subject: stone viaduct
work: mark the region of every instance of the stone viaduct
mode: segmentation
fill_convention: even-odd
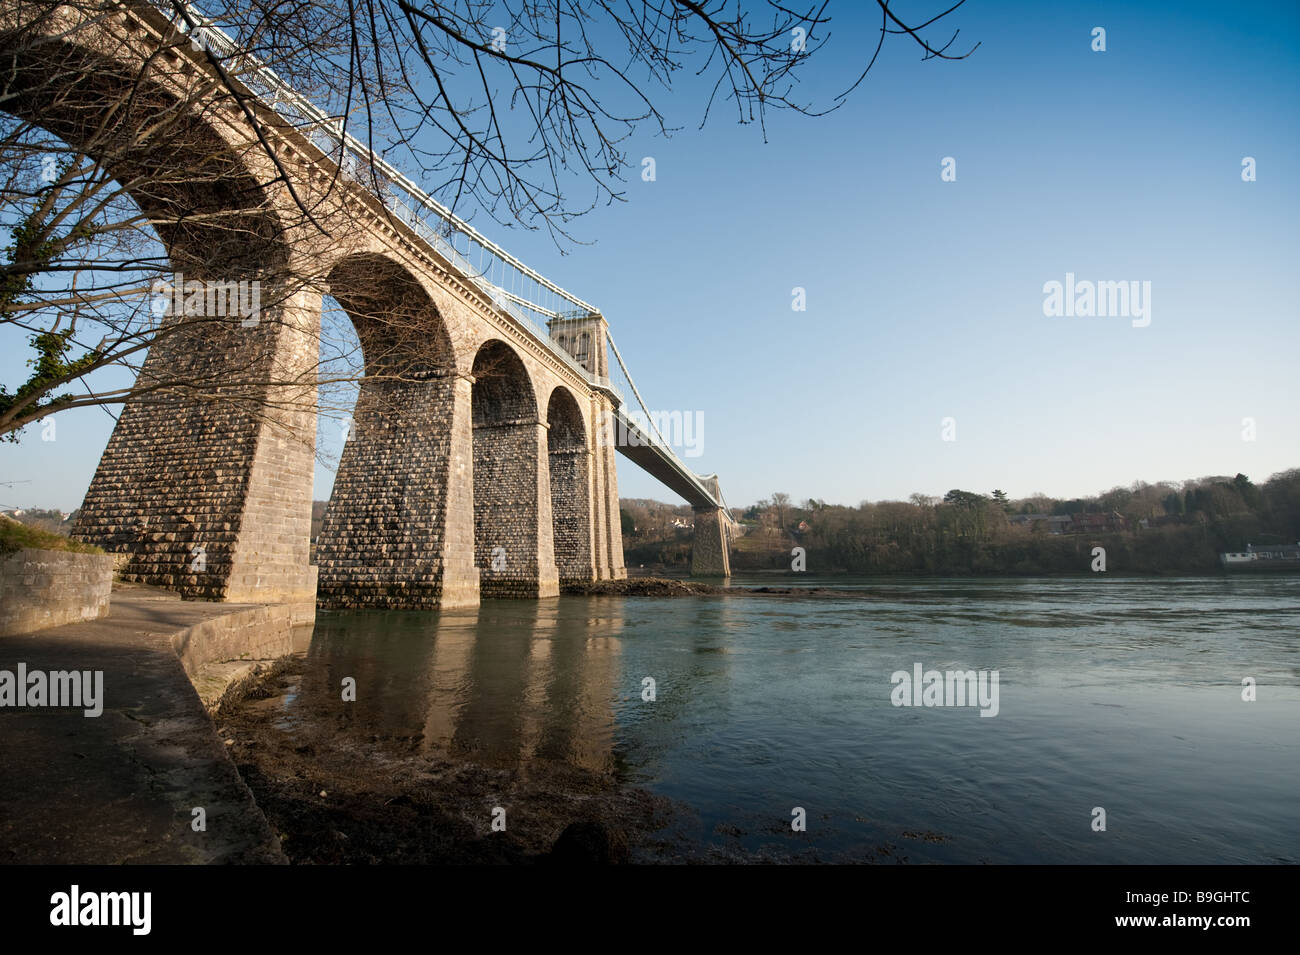
[[[203,392],[165,386],[125,405],[85,498],[74,534],[126,557],[124,577],[208,600],[314,602],[320,607],[444,609],[476,605],[481,596],[549,597],[564,583],[625,577],[614,451],[621,450],[696,505],[696,573],[727,574],[726,521],[716,482],[693,475],[650,439],[629,449],[601,439],[603,422],[625,419],[622,394],[609,382],[605,319],[592,309],[550,313],[549,331],[525,320],[497,288],[361,182],[339,175],[346,151],[335,153],[244,80],[220,76],[201,45],[146,3],[104,4],[92,18],[83,8],[0,0],[1,109],[56,134],[76,149],[113,151],[114,173],[156,225],[176,273],[191,281],[260,278],[262,307],[256,322],[175,323],[149,350],[139,377],[161,384],[187,377],[220,383]],[[317,548],[316,566],[308,561],[323,295],[329,294],[346,310],[361,342],[365,372]],[[175,134],[155,140],[131,137],[163,111],[173,114]]]

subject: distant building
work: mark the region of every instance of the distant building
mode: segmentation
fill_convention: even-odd
[[[1221,564],[1227,569],[1252,570],[1262,570],[1300,568],[1300,541],[1295,545],[1265,545],[1257,548],[1248,543],[1245,551],[1221,553],[1219,557]]]
[[[1076,533],[1124,531],[1128,529],[1128,521],[1118,511],[1111,512],[1079,513],[1073,515],[1073,528]]]
[[[1059,535],[1069,532],[1072,526],[1072,518],[1067,515],[1026,514],[1024,515],[1015,515],[1010,518],[1010,523],[1015,526],[1022,526],[1027,527],[1031,530],[1041,526],[1048,534]]]
[[[1010,524],[1021,526],[1030,525],[1035,522],[1041,520],[1045,521],[1048,515],[1042,514],[1021,514],[1010,517]]]

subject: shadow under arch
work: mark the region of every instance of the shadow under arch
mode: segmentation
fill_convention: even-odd
[[[67,36],[44,35],[41,29],[61,26],[52,16],[39,16],[17,29],[0,19],[0,50],[4,52],[5,84],[0,110],[48,131],[103,165],[149,216],[169,254],[173,269],[199,277],[250,278],[285,268],[289,261],[284,210],[276,205],[250,158],[216,132],[213,121],[230,122],[221,112],[232,97],[204,93],[187,58],[163,48],[150,63],[130,64],[84,45],[96,38],[89,23]],[[179,83],[167,89],[157,78],[170,76]],[[195,89],[188,97],[180,87],[187,82]]]
[[[97,469],[72,535],[130,557],[121,571],[125,580],[168,586],[184,595],[215,599],[310,599],[306,538],[310,527],[311,409],[296,402],[307,371],[300,341],[311,332],[312,298],[292,277],[286,211],[256,171],[256,160],[219,134],[215,125],[232,121],[193,63],[179,53],[163,51],[133,63],[117,57],[131,48],[114,13],[75,21],[68,8],[31,4],[0,13],[0,48],[4,54],[4,93],[0,111],[45,131],[96,162],[131,196],[152,224],[167,254],[170,276],[207,283],[257,282],[260,304],[254,323],[221,312],[197,321],[166,318],[135,330],[150,347]],[[273,429],[286,447],[281,451],[261,439]],[[277,382],[295,391],[287,398],[269,391]],[[15,15],[42,11],[19,25]],[[277,540],[256,539],[273,527]],[[284,474],[302,478],[293,487]]]
[[[536,597],[558,596],[558,578],[555,566],[550,513],[549,469],[545,457],[545,425],[539,418],[533,385],[525,365],[511,347],[495,338],[480,346],[472,367],[473,487],[475,561],[480,570],[483,596]]]
[[[588,444],[584,422],[577,400],[568,389],[557,385],[549,398],[547,412],[547,441],[554,552],[560,584],[595,580],[595,570],[593,561],[590,486],[591,453]]]
[[[444,609],[477,604],[479,584],[467,543],[468,483],[452,471],[459,449],[468,441],[468,382],[457,376],[450,334],[438,309],[421,284],[401,264],[381,255],[365,253],[347,256],[334,265],[328,278],[330,291],[351,319],[361,344],[365,370],[317,545],[319,606],[330,608]]]
[[[327,277],[329,291],[351,320],[360,340],[366,377],[416,381],[454,375],[454,355],[447,326],[428,293],[404,266],[386,256],[374,253],[358,253],[346,256],[334,264]]]

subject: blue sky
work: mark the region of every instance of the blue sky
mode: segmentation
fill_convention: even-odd
[[[841,110],[822,118],[769,113],[767,143],[756,126],[738,126],[724,105],[700,131],[701,86],[689,77],[659,99],[677,133],[631,141],[628,154],[656,159],[656,181],[629,180],[627,199],[578,220],[575,234],[594,243],[561,255],[546,234],[480,227],[544,274],[602,309],[650,408],[704,414],[703,456],[688,461],[701,472],[716,472],[732,505],[781,491],[843,504],[965,489],[1077,496],[1128,483],[1243,471],[1257,480],[1300,463],[1300,307],[1297,303],[1300,15],[1295,4],[970,2],[949,21],[980,50],[962,62],[923,61],[905,39],[894,37],[874,70]],[[0,482],[0,505],[76,507],[113,425],[102,409],[59,416],[56,442],[30,427],[21,445],[0,448]],[[1139,329],[1126,317],[1045,317],[1043,285],[1069,272],[1081,280],[1151,282],[1151,324]],[[806,72],[806,96],[823,102],[847,81],[875,41],[865,5],[841,4],[830,41]],[[671,493],[620,458],[621,495],[671,500]],[[22,357],[7,339],[0,369],[7,383],[20,378]],[[1095,25],[1107,29],[1106,53],[1089,48]],[[956,182],[940,181],[942,158],[956,159]],[[1257,182],[1240,179],[1245,156],[1257,160]],[[794,287],[806,288],[807,311],[791,311]],[[940,438],[945,416],[956,421],[956,441]],[[1256,439],[1242,440],[1243,417],[1255,419]],[[317,497],[330,480],[322,468]]]

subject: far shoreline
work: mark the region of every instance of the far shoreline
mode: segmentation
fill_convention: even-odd
[[[694,579],[645,573],[634,573],[630,568],[628,578],[563,585],[561,595],[594,597],[599,596],[684,597],[695,596],[731,596],[861,597],[868,596],[859,590],[846,590],[822,583],[806,586],[775,586],[721,585],[707,581],[721,578]],[[845,573],[816,575],[815,579],[822,581],[830,580],[886,582],[953,581],[1021,581],[1037,579],[1072,580],[1101,576],[1094,574],[1061,574],[987,575],[983,574],[947,575],[916,574],[908,575],[861,575]],[[1267,572],[1232,573],[1221,571],[1167,573],[1153,572],[1107,572],[1104,577],[1131,580],[1170,580],[1184,578],[1209,579],[1249,579],[1293,575],[1296,570],[1278,570]],[[768,570],[743,572],[730,578],[760,576],[793,581],[800,576],[787,572]]]

